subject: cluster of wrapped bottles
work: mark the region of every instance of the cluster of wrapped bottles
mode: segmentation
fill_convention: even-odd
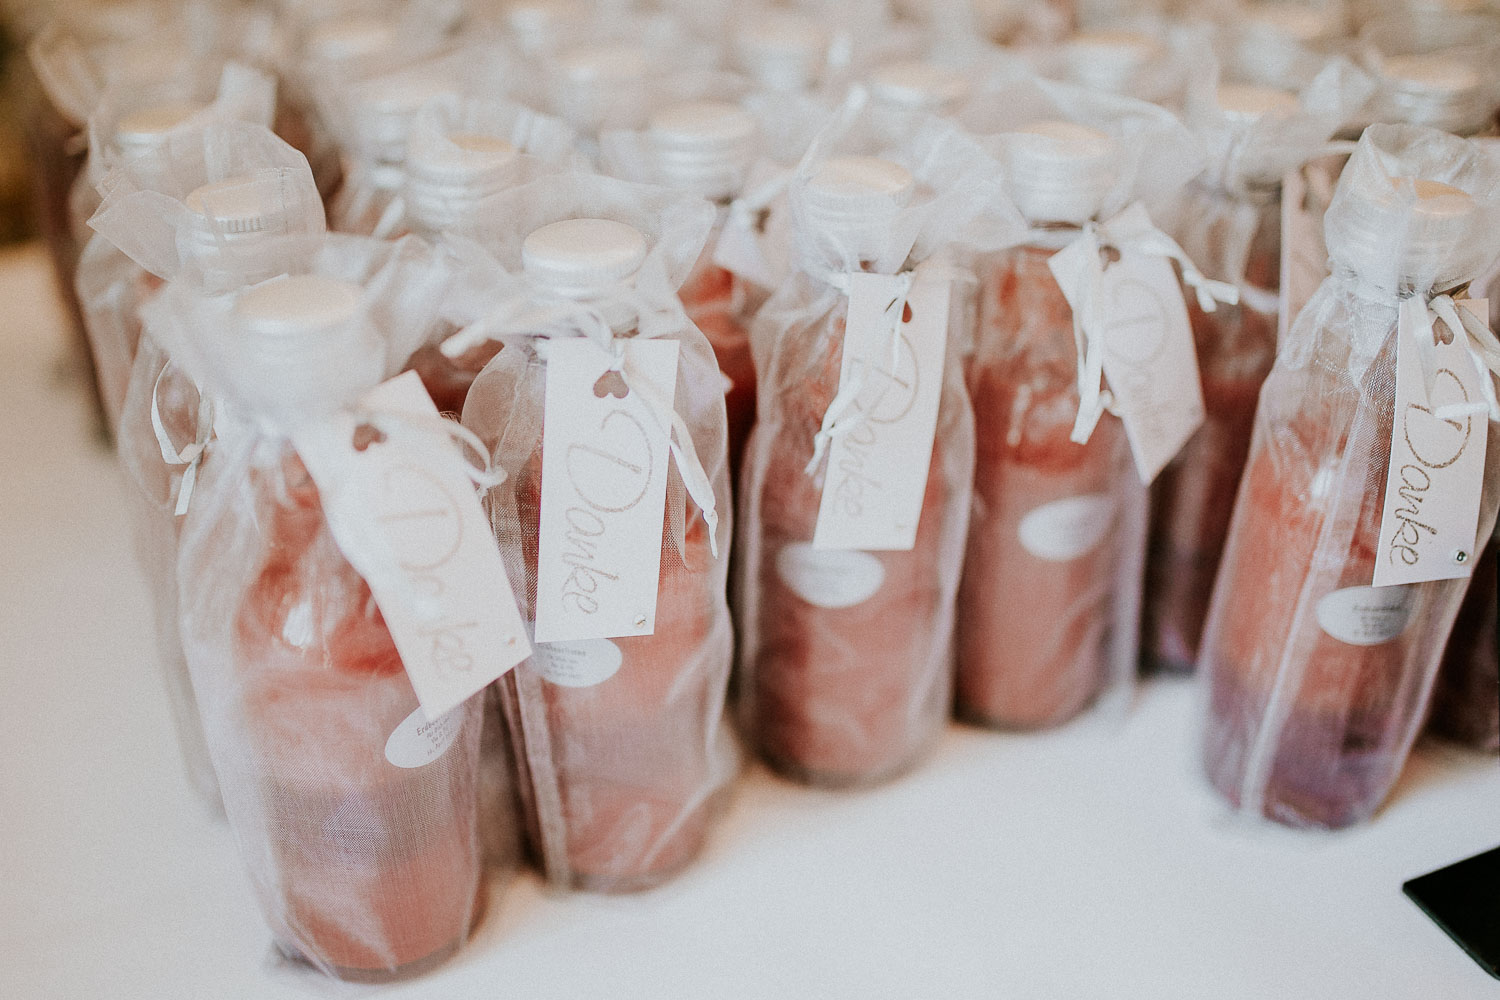
[[[220,4],[129,0],[64,12],[29,45],[42,91],[30,129],[49,244],[89,342],[103,407],[126,471],[183,753],[195,787],[226,811],[279,951],[341,979],[384,979],[420,973],[460,948],[479,912],[485,878],[504,881],[524,851],[555,885],[615,893],[659,885],[698,856],[739,767],[741,743],[792,780],[837,788],[881,783],[916,766],[951,717],[1000,730],[1060,726],[1146,670],[1200,674],[1207,778],[1234,808],[1297,826],[1339,827],[1371,817],[1393,786],[1422,725],[1475,747],[1498,747],[1495,423],[1466,415],[1465,434],[1490,443],[1468,576],[1372,587],[1395,413],[1396,317],[1403,301],[1482,299],[1500,257],[1500,150],[1500,14],[1335,4],[750,3],[390,0]],[[469,452],[445,456],[473,477],[524,623],[535,629],[546,575],[544,460],[550,363],[583,336],[617,359],[593,389],[599,399],[645,393],[638,344],[674,344],[675,385],[654,400],[667,462],[653,622],[604,637],[534,643],[532,655],[440,719],[425,717],[387,622],[301,452],[308,420],[350,410],[387,379],[413,372]],[[1108,339],[1143,310],[1146,291],[1167,347]],[[866,543],[828,541],[857,519],[890,513]],[[1485,386],[1500,345],[1466,327]],[[606,576],[578,550],[571,565],[594,602]],[[890,299],[870,319],[867,287]]]

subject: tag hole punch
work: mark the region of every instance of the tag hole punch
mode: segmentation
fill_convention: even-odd
[[[1432,325],[1435,345],[1451,345],[1454,340],[1454,334],[1449,328],[1446,322],[1439,320]]]
[[[376,427],[367,423],[356,426],[352,440],[352,447],[359,452],[364,452],[370,445],[384,443],[387,439],[386,434]]]
[[[904,303],[902,318],[902,323],[907,324],[911,323],[913,316],[913,311],[909,303]]]
[[[596,397],[602,399],[607,396],[623,399],[628,395],[629,389],[620,372],[612,370],[606,372],[594,383],[593,392]]]
[[[1111,245],[1104,245],[1100,247],[1100,255],[1103,262],[1103,267],[1107,270],[1109,266],[1120,261],[1122,257],[1121,253],[1118,248]]]
[[[1458,565],[1463,565],[1468,561],[1469,557],[1468,553],[1463,550],[1455,550],[1452,557],[1454,563]]]

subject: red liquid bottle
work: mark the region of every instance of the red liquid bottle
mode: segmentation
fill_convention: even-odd
[[[1500,749],[1500,578],[1500,548],[1493,539],[1476,565],[1438,674],[1427,733],[1473,749],[1492,753]]]
[[[653,635],[538,644],[534,655],[501,682],[533,841],[549,878],[577,888],[603,892],[630,892],[655,887],[678,873],[700,853],[735,765],[723,716],[731,651],[727,605],[724,601],[726,526],[720,526],[719,557],[712,555],[708,528],[674,468],[669,472],[668,503],[663,527],[655,629]],[[486,499],[512,574],[524,574],[527,616],[535,616],[542,475],[542,414],[545,343],[507,347],[478,380],[466,406],[465,422],[485,439],[497,442],[495,459],[511,476]],[[583,219],[544,226],[524,241],[523,260],[528,276],[585,301],[635,274],[647,253],[641,233],[619,222]],[[721,411],[714,405],[702,414],[686,414],[700,457],[719,456],[709,467],[718,496],[728,496]],[[706,344],[684,340],[678,380],[717,378]],[[634,336],[634,315],[627,310],[618,317],[617,337]]]
[[[447,136],[447,142],[411,147],[405,163],[404,195],[406,207],[405,229],[435,242],[446,232],[462,229],[484,199],[511,186],[518,177],[517,149],[503,137],[477,131],[455,131]],[[421,347],[409,361],[409,367],[416,371],[440,412],[459,415],[474,379],[501,347],[498,340],[483,340],[450,357],[437,346]]]
[[[342,979],[377,982],[418,973],[443,960],[464,942],[479,902],[480,860],[475,811],[481,698],[474,698],[440,720],[426,721],[370,589],[334,544],[314,484],[289,444],[242,426],[232,444],[223,433],[205,461],[183,530],[181,585],[185,643],[227,813],[279,950]],[[258,357],[267,382],[292,400],[328,381],[317,369],[363,351],[378,357],[380,346],[358,330],[358,289],[335,279],[307,276],[269,283],[242,295],[236,309],[239,357]]]
[[[1193,670],[1235,498],[1249,452],[1259,392],[1275,358],[1281,241],[1279,188],[1270,183],[1236,194],[1196,185],[1186,194],[1189,223],[1198,239],[1179,239],[1198,267],[1212,279],[1234,279],[1228,257],[1243,238],[1233,231],[1244,224],[1240,215],[1254,213],[1253,233],[1248,235],[1239,304],[1220,304],[1214,312],[1204,312],[1193,294],[1185,296],[1197,354],[1205,408],[1203,425],[1153,483],[1150,537],[1142,630],[1143,661],[1148,668],[1183,674]],[[1297,110],[1296,99],[1289,93],[1260,87],[1221,85],[1218,90],[1218,114],[1248,128],[1268,113]]]
[[[1061,724],[1079,713],[1099,695],[1110,676],[1119,600],[1124,599],[1122,569],[1137,533],[1129,492],[1138,488],[1121,422],[1106,414],[1085,445],[1070,440],[1079,405],[1072,311],[1047,264],[1054,250],[1033,244],[1007,251],[985,260],[981,273],[980,331],[968,372],[977,438],[974,503],[958,604],[956,710],[961,719],[998,728],[1031,729]],[[1060,247],[1093,215],[1110,184],[1108,136],[1062,121],[1035,124],[1012,157],[1012,196],[1027,219],[1056,230]]]
[[[815,438],[839,388],[848,301],[842,294],[830,295],[819,280],[802,274],[793,279],[807,301],[827,300],[831,305],[793,329],[765,331],[774,343],[760,389],[761,411],[746,454],[741,545],[742,710],[746,734],[770,765],[796,780],[831,787],[863,785],[888,779],[912,767],[942,729],[948,709],[953,602],[964,520],[962,495],[952,487],[970,475],[969,426],[955,350],[950,346],[938,427],[914,546],[908,551],[825,551],[812,547],[826,473],[808,474]],[[848,157],[831,159],[812,179],[806,191],[810,213],[851,245],[859,246],[859,226],[879,234],[915,191],[911,173],[888,161]]]
[[[1345,174],[1326,222],[1335,271],[1299,316],[1262,393],[1252,451],[1240,492],[1203,642],[1209,713],[1204,739],[1205,766],[1211,782],[1235,807],[1291,825],[1339,828],[1371,817],[1394,785],[1426,712],[1439,659],[1467,584],[1461,579],[1372,588],[1393,427],[1395,338],[1399,289],[1447,272],[1444,262],[1468,252],[1458,242],[1473,201],[1448,186],[1417,181],[1414,195],[1399,192],[1372,164],[1379,142],[1393,145],[1415,160],[1423,143],[1452,157],[1465,155],[1435,132],[1378,127],[1369,131]]]
[[[758,126],[752,115],[729,102],[702,100],[666,106],[651,116],[644,135],[657,177],[668,186],[698,194],[720,205],[719,220],[695,267],[678,293],[690,319],[708,339],[724,377],[731,475],[737,475],[744,444],[754,420],[756,384],[748,331],[750,290],[733,273],[715,263],[714,257],[730,199],[739,193],[756,150]]]

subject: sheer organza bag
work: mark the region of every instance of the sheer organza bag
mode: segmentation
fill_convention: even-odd
[[[706,335],[724,375],[732,476],[737,473],[747,435],[754,420],[756,383],[749,338],[750,319],[785,276],[786,264],[776,240],[789,235],[783,194],[792,169],[829,113],[813,100],[750,92],[747,80],[727,74],[698,73],[666,78],[652,92],[645,128],[604,130],[600,135],[601,167],[607,173],[633,182],[659,184],[713,201],[718,211],[713,231],[679,294],[690,320]]]
[[[1333,272],[1298,316],[1261,394],[1252,444],[1212,602],[1201,654],[1207,698],[1203,761],[1213,786],[1240,811],[1299,826],[1341,827],[1369,818],[1391,791],[1429,705],[1434,675],[1468,582],[1466,575],[1494,525],[1499,437],[1490,371],[1500,347],[1463,302],[1465,287],[1500,254],[1500,172],[1470,143],[1418,126],[1371,126],[1344,172],[1325,221]],[[1393,583],[1380,574],[1423,569],[1426,582]],[[1393,454],[1414,454],[1393,469]]]
[[[800,780],[837,787],[884,781],[913,765],[941,731],[949,709],[953,616],[972,486],[974,433],[960,362],[971,335],[973,282],[965,258],[1016,239],[1025,228],[1000,191],[997,163],[957,129],[930,117],[908,138],[892,138],[878,129],[884,118],[857,89],[798,167],[790,193],[795,235],[795,272],[755,317],[752,340],[759,380],[757,418],[741,475],[738,604],[742,727],[771,766]]]
[[[1239,301],[1205,312],[1191,295],[1187,299],[1205,400],[1204,424],[1154,484],[1142,642],[1143,663],[1151,668],[1187,673],[1193,669],[1214,579],[1249,446],[1257,397],[1276,353],[1281,258],[1281,178],[1329,149],[1328,141],[1366,102],[1373,84],[1345,59],[1322,60],[1322,69],[1302,86],[1288,78],[1275,87],[1248,81],[1240,60],[1259,66],[1242,38],[1225,43],[1226,62],[1208,61],[1190,83],[1185,122],[1203,143],[1209,159],[1207,169],[1163,210],[1163,224],[1203,274],[1239,287]]]
[[[365,394],[396,370],[428,332],[448,275],[421,241],[382,242],[330,236],[323,241],[292,240],[278,249],[288,274],[223,295],[205,294],[190,277],[170,284],[145,306],[149,333],[213,403],[213,437],[202,450],[181,528],[178,569],[181,636],[227,816],[278,952],[342,979],[377,980],[413,974],[437,963],[463,944],[480,903],[481,874],[477,780],[483,696],[475,696],[436,720],[422,715],[404,659],[366,578],[349,563],[330,526],[328,500],[313,480],[304,435],[339,414],[353,412],[361,422],[348,453],[412,435],[429,436],[429,461],[470,472],[469,460],[447,440],[457,424],[366,405]]]
[[[532,657],[501,682],[513,733],[534,846],[553,884],[613,892],[647,888],[672,876],[698,855],[737,763],[724,711],[733,642],[725,592],[731,521],[722,384],[709,342],[687,319],[675,292],[697,259],[714,217],[709,203],[676,192],[574,173],[548,178],[496,196],[482,208],[482,234],[475,241],[449,240],[467,270],[452,303],[462,331],[443,347],[454,356],[485,339],[504,343],[470,389],[463,416],[507,478],[485,501],[523,611],[539,639]]]
[[[276,82],[273,77],[248,65],[216,55],[192,58],[159,70],[159,74],[133,79],[128,86],[112,87],[91,114],[88,126],[88,160],[71,193],[70,214],[73,231],[84,241],[88,237],[87,221],[100,202],[99,185],[112,166],[158,147],[173,130],[200,127],[213,121],[241,121],[270,127],[275,113]]]
[[[1201,420],[1201,398],[1192,343],[1174,262],[1193,283],[1206,310],[1227,293],[1205,279],[1151,218],[1203,166],[1197,143],[1173,115],[1147,103],[1025,77],[1001,77],[990,81],[959,118],[994,148],[1005,166],[1005,187],[1032,228],[1020,244],[981,261],[978,335],[966,370],[979,436],[973,512],[958,607],[957,710],[960,718],[999,728],[1031,729],[1067,722],[1108,689],[1120,690],[1135,675],[1146,524],[1145,487]]]
[[[437,97],[497,99],[514,88],[516,62],[504,48],[468,43],[357,78],[323,80],[315,97],[322,120],[338,142],[343,164],[343,183],[329,205],[329,226],[339,232],[390,237],[400,232],[405,224],[403,195],[409,175],[407,167],[413,125],[424,104]]]
[[[418,113],[411,127],[402,188],[388,205],[379,229],[382,236],[412,232],[434,241],[445,233],[473,233],[479,225],[478,208],[489,197],[577,164],[577,134],[561,120],[505,100],[464,98],[451,94],[432,98]],[[460,356],[443,355],[436,342],[423,347],[410,360],[441,412],[459,415],[474,377],[501,347],[498,339],[470,345]]]
[[[196,387],[151,338],[141,336],[141,307],[162,283],[191,269],[207,292],[221,292],[279,274],[283,263],[273,255],[272,242],[291,233],[319,234],[323,227],[322,207],[303,156],[260,126],[229,123],[174,133],[159,148],[115,167],[106,178],[104,202],[90,221],[99,239],[116,250],[108,257],[112,278],[90,302],[97,323],[106,304],[111,309],[109,331],[122,339],[116,348],[133,354],[117,435],[118,454],[138,490],[132,492],[138,551],[155,599],[158,646],[182,751],[193,786],[212,802],[219,799],[178,634],[176,564],[179,498],[183,478],[206,439],[208,413]]]

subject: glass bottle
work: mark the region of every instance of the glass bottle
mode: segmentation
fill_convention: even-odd
[[[368,585],[343,557],[323,515],[318,491],[287,439],[225,419],[206,459],[184,525],[180,584],[186,608],[183,629],[226,811],[279,951],[342,979],[383,982],[427,970],[461,946],[478,909],[481,870],[476,819],[476,775],[482,699],[475,697],[435,723],[411,746],[419,705]],[[234,310],[235,352],[265,373],[264,389],[298,410],[322,405],[330,364],[365,369],[383,350],[360,316],[359,288],[336,279],[307,274],[264,284],[242,294]]]
[[[678,293],[689,317],[710,342],[726,382],[725,401],[728,422],[731,476],[737,474],[744,444],[754,421],[756,382],[749,337],[749,291],[735,275],[715,262],[714,255],[725,223],[730,199],[740,193],[757,147],[758,128],[754,118],[742,108],[728,102],[704,100],[671,105],[651,115],[645,134],[659,178],[668,186],[704,196],[720,207],[714,230],[696,265]]]
[[[1438,672],[1427,733],[1470,748],[1493,753],[1500,748],[1500,577],[1500,545],[1493,538],[1477,563]]]
[[[713,556],[707,524],[674,470],[669,475],[667,514],[663,526],[655,631],[652,635],[538,644],[535,654],[501,681],[505,708],[515,738],[529,825],[549,879],[591,891],[618,893],[649,889],[673,877],[700,853],[734,767],[723,718],[731,643],[724,593],[727,535],[721,525],[720,555]],[[496,461],[510,476],[486,500],[511,571],[525,573],[523,614],[534,620],[542,485],[542,409],[547,340],[508,345],[476,383],[465,406],[465,423],[497,448]],[[637,273],[648,252],[643,234],[626,224],[602,219],[574,219],[541,227],[524,240],[521,257],[526,275],[549,293],[595,304],[614,322],[617,338],[636,334],[635,312],[607,299],[608,290]],[[679,382],[713,363],[705,347],[701,358],[685,343],[679,367]],[[554,667],[563,662],[580,665],[586,679],[562,681]],[[721,460],[714,478],[716,494],[727,496],[727,472]],[[715,454],[713,443],[694,437],[700,456]],[[710,438],[723,435],[722,423],[707,430]]]
[[[948,485],[969,475],[967,409],[962,403],[956,348],[949,347],[943,402],[914,547],[907,551],[823,551],[812,547],[824,480],[807,472],[817,434],[838,390],[848,299],[839,293],[828,310],[809,316],[798,329],[756,331],[767,340],[768,367],[761,374],[758,422],[748,445],[743,487],[741,552],[742,708],[745,730],[761,755],[777,770],[802,782],[831,787],[866,785],[892,778],[914,765],[944,726],[950,691],[950,650],[956,569],[962,546],[963,504]],[[912,174],[893,162],[867,157],[830,158],[811,178],[805,193],[809,240],[831,235],[859,255],[872,257],[891,222],[916,191]],[[820,279],[799,272],[793,279],[810,302],[827,297]],[[950,345],[959,340],[950,317]]]
[[[1069,123],[1046,121],[1031,126],[1010,157],[1010,194],[1031,225],[1055,234],[981,261],[979,331],[967,376],[974,407],[977,443],[974,503],[958,603],[956,709],[959,718],[991,727],[1029,729],[1061,724],[1098,696],[1111,672],[1120,567],[1136,538],[1128,491],[1139,490],[1122,426],[1112,416],[1103,418],[1085,445],[1070,440],[1079,404],[1072,312],[1047,263],[1097,211],[1113,180],[1109,159],[1113,145],[1104,133]]]
[[[1404,142],[1408,160],[1423,147],[1461,157],[1464,144],[1427,130],[1375,126],[1345,171],[1326,222],[1334,272],[1301,312],[1263,389],[1249,462],[1241,485],[1203,639],[1200,667],[1207,676],[1208,718],[1203,743],[1205,766],[1213,786],[1238,809],[1294,826],[1343,827],[1370,817],[1393,787],[1427,708],[1434,674],[1467,582],[1452,580],[1373,588],[1373,579],[1393,427],[1394,343],[1399,295],[1464,281],[1450,260],[1473,252],[1461,244],[1475,204],[1469,195],[1445,184],[1407,178],[1399,187],[1373,167],[1378,142]],[[1490,470],[1498,437],[1489,426]],[[1485,497],[1485,515],[1493,517],[1493,497]]]
[[[1213,584],[1249,447],[1260,388],[1272,365],[1276,349],[1280,260],[1280,190],[1275,182],[1224,188],[1207,187],[1200,182],[1189,189],[1186,213],[1214,221],[1217,227],[1202,233],[1203,239],[1179,240],[1205,275],[1222,280],[1234,280],[1228,253],[1240,238],[1231,231],[1242,212],[1253,217],[1238,305],[1220,304],[1214,312],[1204,312],[1193,294],[1185,296],[1197,354],[1205,404],[1205,422],[1151,486],[1151,524],[1142,633],[1143,660],[1149,668],[1184,674],[1194,668]],[[1293,94],[1258,86],[1224,84],[1218,88],[1218,109],[1236,127],[1250,128],[1265,115],[1297,107]]]

